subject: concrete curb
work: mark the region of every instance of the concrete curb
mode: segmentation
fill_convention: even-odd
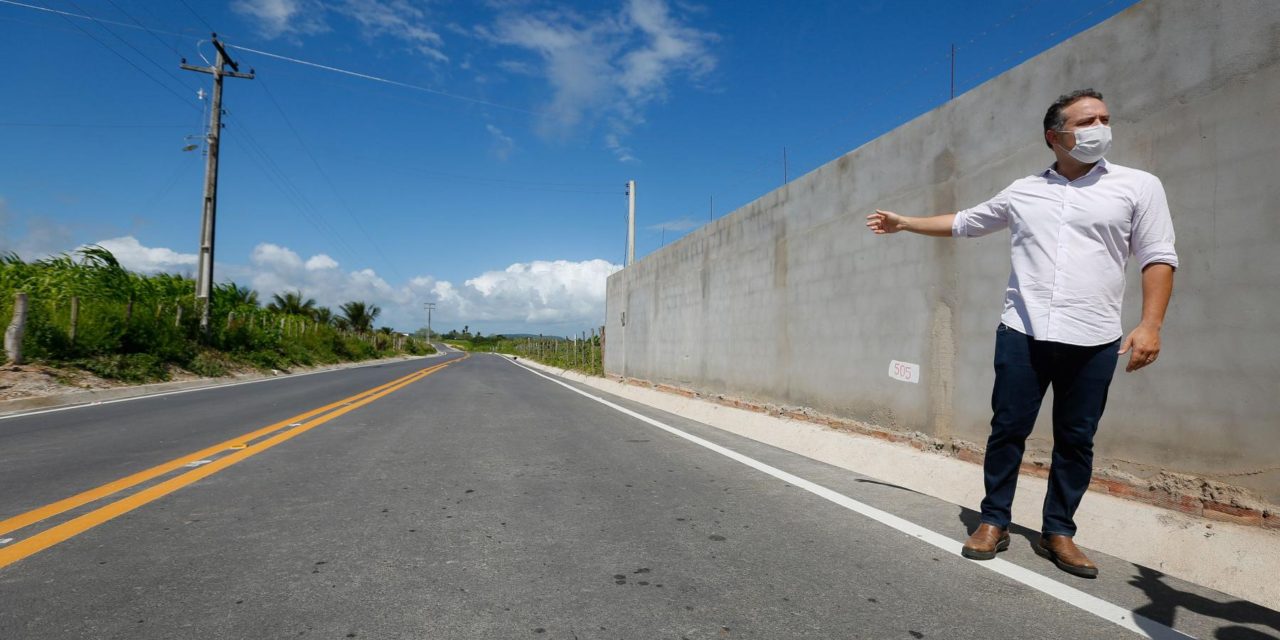
[[[333,371],[365,367],[417,359],[427,359],[442,356],[446,352],[439,352],[425,356],[398,357],[325,366],[280,375],[250,374],[220,378],[203,378],[196,380],[148,384],[107,389],[88,390],[0,401],[0,417],[9,417],[32,411],[94,404],[108,401],[137,398],[178,391],[193,391],[323,373]]]
[[[1280,609],[1280,531],[1201,517],[1091,490],[1076,516],[1080,531],[1075,538],[1085,547],[1274,609]],[[970,508],[978,506],[983,494],[981,468],[972,462],[910,446],[796,419],[778,417],[667,391],[589,376],[522,359],[519,363],[603,391],[792,452]],[[1016,523],[1037,531],[1047,483],[1042,475],[1023,474],[1012,514]]]

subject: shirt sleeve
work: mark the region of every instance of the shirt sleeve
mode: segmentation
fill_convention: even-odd
[[[1009,187],[987,201],[974,207],[957,212],[952,225],[952,237],[980,237],[1008,227],[1009,223]]]
[[[1131,241],[1131,252],[1138,261],[1141,269],[1152,263],[1165,263],[1177,270],[1178,258],[1175,249],[1175,235],[1165,191],[1158,177],[1151,176],[1135,210],[1132,226]]]

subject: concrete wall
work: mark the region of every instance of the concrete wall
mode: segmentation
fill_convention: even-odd
[[[1280,291],[1280,105],[1280,2],[1273,0],[1149,0],[709,225],[612,276],[608,282],[606,371],[616,375],[821,412],[940,439],[984,443],[989,429],[993,344],[1009,268],[1008,232],[973,240],[936,239],[904,234],[877,238],[864,230],[864,217],[878,207],[918,216],[949,212],[981,202],[1021,176],[1039,171],[1053,161],[1040,133],[1043,111],[1061,92],[1090,85],[1106,95],[1116,139],[1111,161],[1151,171],[1163,179],[1172,206],[1181,263],[1158,364],[1136,374],[1118,372],[1097,442],[1097,466],[1171,484],[1186,480],[1159,473],[1165,470],[1240,486],[1273,505],[1280,502]],[[1124,318],[1127,332],[1140,316],[1141,291],[1136,266],[1131,264]],[[887,374],[891,359],[921,364],[920,384],[893,381]],[[1028,451],[1046,451],[1049,445],[1048,401]]]

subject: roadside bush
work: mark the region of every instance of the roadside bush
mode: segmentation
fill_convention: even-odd
[[[74,364],[103,378],[113,379],[136,383],[165,381],[170,378],[169,369],[162,360],[152,354],[142,353],[126,354],[101,355],[77,361]]]

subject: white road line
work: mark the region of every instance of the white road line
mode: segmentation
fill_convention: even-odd
[[[381,362],[336,369],[332,369],[238,382],[221,384],[216,384],[188,389],[100,401],[94,401],[42,410],[0,415],[0,420],[18,418],[109,404],[167,396],[267,382],[294,379],[309,376],[398,363]],[[431,358],[431,355],[413,359],[415,360]],[[398,362],[406,362],[411,361],[406,359]]]
[[[514,365],[627,415],[791,484],[961,558],[963,543],[814,483],[621,406],[503,357]],[[968,561],[1019,582],[1142,636],[1157,640],[1193,638],[1163,624],[1136,614],[1124,608],[1002,559],[984,561]]]

